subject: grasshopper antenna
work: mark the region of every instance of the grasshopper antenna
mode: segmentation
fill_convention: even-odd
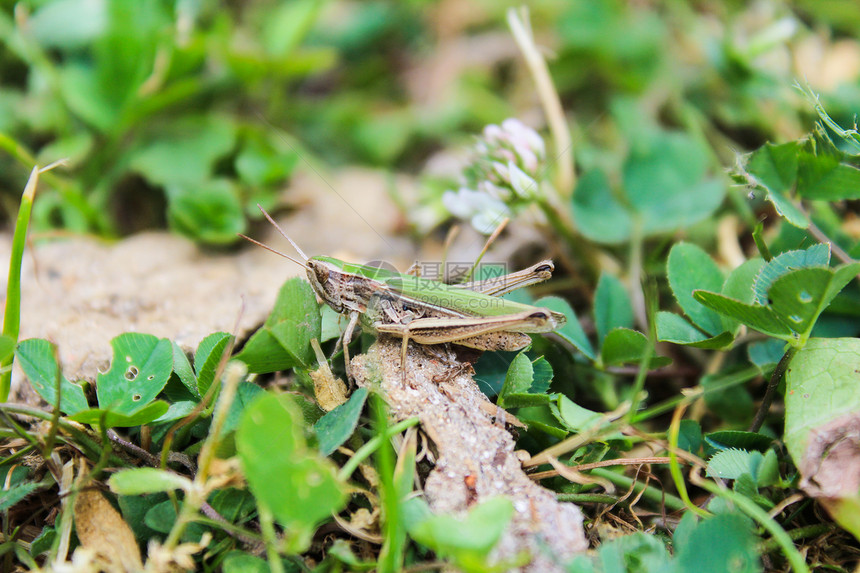
[[[308,258],[305,254],[300,248],[282,229],[267,212],[260,204],[257,204],[258,207],[267,219],[279,232],[282,236],[288,240],[288,241],[303,259],[307,262]]]
[[[307,269],[307,264],[304,262],[296,259],[277,250],[241,233],[238,233],[239,236],[269,251],[274,253],[295,263]]]

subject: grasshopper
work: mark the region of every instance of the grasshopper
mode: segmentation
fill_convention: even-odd
[[[318,297],[336,311],[349,317],[342,341],[347,377],[351,380],[349,346],[355,329],[360,321],[362,329],[372,333],[391,335],[402,339],[401,362],[405,378],[406,354],[409,340],[424,345],[451,343],[480,350],[518,351],[532,343],[528,334],[550,332],[564,325],[566,318],[563,314],[546,309],[497,298],[508,292],[549,279],[555,267],[549,259],[520,271],[484,280],[452,285],[411,274],[402,274],[377,267],[350,263],[328,256],[308,257],[261,206],[260,208],[267,219],[286,238],[303,260],[298,260],[243,235],[248,240],[304,267],[311,285]]]

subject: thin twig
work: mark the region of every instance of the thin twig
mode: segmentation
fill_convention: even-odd
[[[791,361],[799,349],[794,346],[790,346],[773,371],[761,404],[751,425],[749,431],[756,432],[762,427],[765,418],[769,410],[778,386],[780,380],[787,370]]]

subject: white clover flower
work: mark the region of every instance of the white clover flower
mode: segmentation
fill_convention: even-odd
[[[502,122],[502,129],[509,134],[510,140],[516,148],[530,151],[540,160],[545,159],[546,153],[544,140],[535,130],[525,125],[519,120],[515,118],[509,118]]]
[[[483,233],[491,233],[504,217],[511,216],[539,197],[543,169],[546,159],[546,149],[543,140],[538,133],[515,118],[510,118],[497,125],[487,125],[474,144],[472,161],[464,172],[464,181],[457,191],[447,190],[442,198],[443,204],[452,215],[470,222],[475,229]]]
[[[504,202],[484,192],[462,187],[456,191],[450,190],[445,192],[442,197],[442,202],[451,214],[462,219],[469,220],[472,226],[480,233],[487,234],[492,232],[502,219],[510,215],[510,210]]]

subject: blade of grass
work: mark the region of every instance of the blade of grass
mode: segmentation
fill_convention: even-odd
[[[23,193],[14,232],[8,272],[6,300],[3,328],[3,335],[13,339],[17,344],[20,328],[21,274],[22,261],[33,201],[40,173],[37,165],[32,170]],[[11,367],[14,354],[0,362],[0,402],[6,402],[9,395],[11,383]]]

